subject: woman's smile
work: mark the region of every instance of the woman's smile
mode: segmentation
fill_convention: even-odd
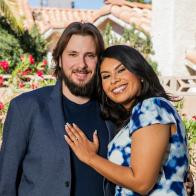
[[[129,84],[124,84],[119,86],[118,86],[113,89],[112,90],[113,93],[115,94],[119,94],[124,92],[125,89],[126,91],[126,89],[128,85]]]

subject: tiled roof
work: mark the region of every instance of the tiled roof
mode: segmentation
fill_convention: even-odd
[[[97,10],[72,9],[68,8],[64,9],[54,8],[31,8],[32,14],[35,21],[38,25],[42,33],[50,29],[59,29],[64,28],[70,23],[74,21],[86,21],[94,23],[103,16],[112,15],[117,18],[128,24],[136,23],[136,25],[141,27],[148,32],[150,31],[151,21],[151,5],[147,4],[136,3],[132,3],[125,0],[109,0],[104,2],[106,3],[101,9]]]
[[[125,5],[129,7],[135,7],[143,9],[151,9],[151,4],[146,4],[135,2],[130,2],[126,0],[105,0],[105,2],[104,0],[105,4],[109,4],[122,6]]]
[[[93,10],[85,10],[75,9],[65,8],[67,9],[52,8],[46,7],[48,8],[32,8],[32,14],[34,19],[36,23],[39,27],[42,33],[51,28],[64,28],[70,23],[76,21],[87,21],[92,22],[92,16],[94,12]]]

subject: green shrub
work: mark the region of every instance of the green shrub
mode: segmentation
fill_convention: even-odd
[[[136,25],[132,24],[132,27],[128,29],[125,28],[123,34],[122,33],[122,37],[118,38],[115,34],[112,33],[112,26],[108,23],[102,33],[106,48],[112,45],[119,44],[125,44],[130,46],[136,49],[141,53],[143,54],[143,55],[156,72],[157,72],[157,63],[151,59],[151,57],[154,53],[152,43],[150,34],[146,32],[142,29],[137,28]]]
[[[43,60],[46,56],[47,52],[47,46],[46,41],[39,32],[38,28],[35,25],[30,31],[26,30],[20,33],[12,29],[12,28],[5,18],[2,15],[0,18],[0,61],[7,61],[9,64],[9,69],[6,73],[10,73],[14,70],[16,65],[20,62],[20,59],[23,54],[30,54],[34,56],[35,62],[39,62]],[[1,69],[0,73],[3,73]]]
[[[190,119],[188,119],[184,116],[182,117],[183,121],[187,134],[187,138],[189,142],[189,145],[196,144],[196,116],[194,116]]]

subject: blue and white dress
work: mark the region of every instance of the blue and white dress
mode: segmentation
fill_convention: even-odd
[[[188,168],[188,158],[187,145],[184,127],[180,118],[176,110],[169,101],[163,98],[158,97],[154,97],[145,100],[139,103],[133,108],[131,118],[129,123],[123,128],[122,128],[109,144],[108,147],[108,159],[113,162],[120,165],[126,166],[130,166],[131,152],[131,135],[140,128],[150,125],[155,124],[175,124],[177,129],[176,133],[170,136],[167,152],[164,159],[159,176],[158,181],[148,195],[153,196],[183,196],[187,195],[184,187],[183,183],[186,177]],[[115,192],[115,196],[135,196],[139,195],[139,194],[127,189],[117,185]]]

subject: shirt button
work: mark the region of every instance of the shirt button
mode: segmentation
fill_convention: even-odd
[[[69,187],[70,183],[69,181],[65,181],[65,187]]]

